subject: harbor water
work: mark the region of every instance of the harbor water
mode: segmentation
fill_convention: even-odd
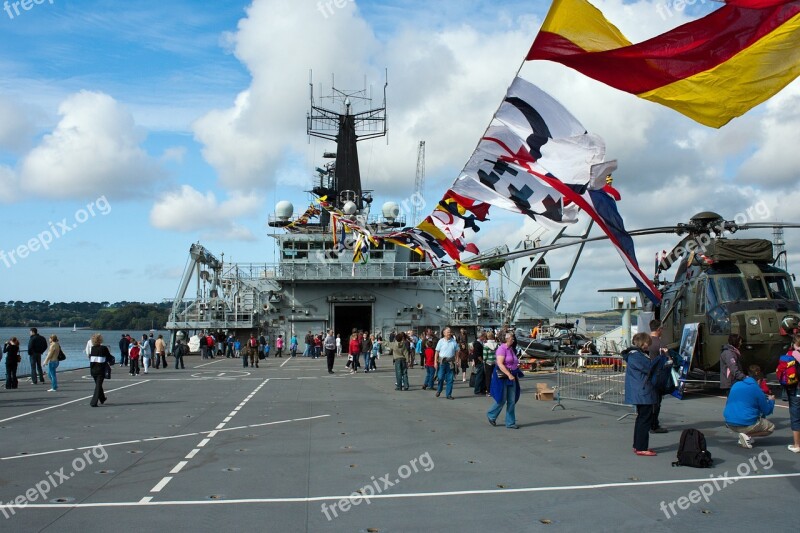
[[[130,334],[133,338],[141,339],[142,334],[150,334],[150,331],[117,330],[111,331],[97,331],[86,329],[79,329],[75,331],[71,328],[62,327],[38,328],[39,332],[49,343],[50,335],[54,334],[58,337],[62,350],[67,358],[59,363],[58,372],[62,371],[89,367],[88,358],[85,353],[86,344],[94,333],[103,334],[104,342],[116,359],[120,357],[118,343],[123,333]],[[17,328],[0,328],[0,343],[4,344],[14,336],[19,340],[21,360],[17,372],[18,377],[30,376],[30,365],[27,350],[28,341],[30,336],[29,328],[19,327]],[[0,362],[0,376],[4,380],[6,375],[5,368],[5,358],[7,354],[2,354],[4,358]],[[155,337],[162,333],[168,339],[168,332],[152,331]]]

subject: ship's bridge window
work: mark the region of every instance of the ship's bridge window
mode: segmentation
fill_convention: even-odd
[[[733,302],[747,299],[747,295],[744,283],[742,277],[724,276],[718,276],[716,280],[720,302]]]
[[[747,278],[747,287],[750,293],[751,298],[756,299],[763,299],[767,298],[767,294],[761,279],[762,278],[755,276]]]
[[[765,280],[769,293],[771,299],[782,299],[796,301],[797,299],[796,293],[789,278],[785,275],[766,275]]]

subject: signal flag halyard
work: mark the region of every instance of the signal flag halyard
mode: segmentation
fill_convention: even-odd
[[[704,125],[718,128],[774,95],[800,74],[800,0],[731,0],[716,11],[638,44],[631,44],[603,14],[586,0],[555,0],[526,58],[555,61],[608,85],[669,107]]]

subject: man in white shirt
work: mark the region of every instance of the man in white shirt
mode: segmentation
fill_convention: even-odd
[[[439,397],[446,382],[446,397],[451,400],[454,399],[452,395],[454,371],[455,357],[458,345],[455,339],[452,335],[450,328],[446,327],[443,331],[443,337],[438,342],[435,349],[435,354],[434,365],[438,373],[438,388],[435,396]]]

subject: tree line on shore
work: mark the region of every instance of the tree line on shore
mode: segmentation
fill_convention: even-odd
[[[171,303],[145,303],[124,301],[115,303],[103,302],[54,302],[44,301],[34,302],[8,301],[0,303],[0,327],[67,327],[90,328],[96,330],[146,330],[163,328],[166,323],[171,306]]]

